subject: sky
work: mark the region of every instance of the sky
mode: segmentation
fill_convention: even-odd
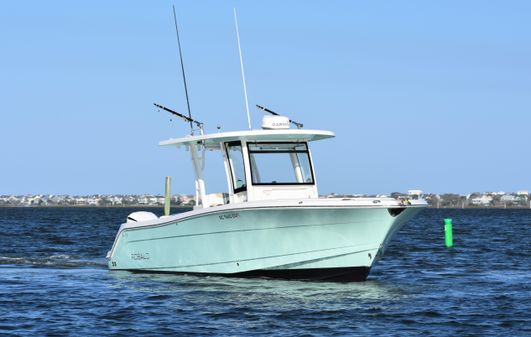
[[[126,194],[163,193],[165,176],[171,176],[173,193],[192,193],[194,189],[192,168],[188,152],[159,146],[158,141],[187,135],[188,125],[153,107],[154,101],[186,114],[186,106],[171,5],[176,6],[193,117],[205,123],[207,132],[246,130],[247,124],[233,14],[233,7],[237,9],[253,128],[259,128],[263,113],[252,107],[258,103],[304,124],[306,128],[335,131],[336,138],[310,144],[320,193],[358,193],[375,194],[418,189],[433,193],[468,193],[476,191],[504,191],[531,190],[531,2],[527,1],[164,1],[1,1],[0,11],[0,194]],[[207,193],[227,191],[224,169],[216,154],[208,154],[207,159]]]

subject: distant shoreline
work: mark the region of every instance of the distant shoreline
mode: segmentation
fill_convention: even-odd
[[[123,208],[144,208],[155,209],[157,208],[164,209],[164,206],[156,205],[142,205],[102,205],[101,206],[97,205],[0,205],[0,208],[114,208],[118,209]],[[171,205],[170,207],[173,209],[175,208],[180,209],[192,209],[194,206]]]
[[[424,199],[430,208],[467,209],[511,209],[530,208],[531,196],[527,190],[522,190],[515,192],[476,192],[466,195],[462,195],[450,193],[440,194],[424,193],[420,190],[408,190],[407,194],[398,192],[394,192],[389,195],[367,195],[363,194],[351,195],[336,194],[320,195],[320,198],[389,198],[405,200]],[[154,209],[158,207],[163,208],[167,199],[161,195],[144,194],[140,195],[61,195],[42,194],[36,195],[0,195],[0,207],[88,207],[121,208],[125,207]],[[196,195],[174,194],[171,198],[170,203],[173,207],[194,207]]]
[[[143,205],[139,204],[137,205],[110,205],[106,206],[90,205],[0,205],[0,209],[3,208],[101,208],[114,209],[135,208],[158,209],[164,210],[164,206],[156,205]],[[497,206],[488,206],[456,207],[439,207],[427,206],[427,208],[432,209],[461,209],[465,210],[484,209],[531,209],[530,207],[522,206],[509,206],[505,207],[496,205]],[[171,205],[171,209],[193,209],[194,206]]]

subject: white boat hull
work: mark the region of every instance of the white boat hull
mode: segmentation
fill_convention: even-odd
[[[145,222],[123,224],[108,255],[110,269],[134,271],[215,274],[230,276],[259,276],[304,279],[321,279],[345,281],[358,281],[365,280],[373,264],[380,258],[391,238],[404,223],[422,209],[425,204],[409,206],[360,205],[350,202],[331,202],[320,198],[321,202],[302,201],[286,203],[246,205],[240,208],[236,205],[214,207],[207,209],[182,213],[178,215]],[[400,214],[393,216],[389,209],[401,210]]]

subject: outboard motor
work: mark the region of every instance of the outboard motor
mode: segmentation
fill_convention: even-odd
[[[128,215],[127,219],[127,223],[136,222],[141,222],[145,221],[158,219],[158,218],[154,213],[150,212],[142,211],[137,211],[139,212],[134,212]]]

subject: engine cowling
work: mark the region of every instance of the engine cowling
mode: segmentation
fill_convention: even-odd
[[[141,211],[137,211],[139,212],[134,212],[128,215],[127,218],[127,223],[136,222],[141,222],[145,221],[158,219],[157,215],[151,212]]]

